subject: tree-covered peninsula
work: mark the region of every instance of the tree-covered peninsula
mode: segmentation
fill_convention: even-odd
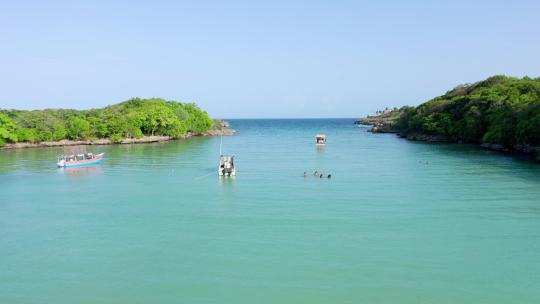
[[[21,110],[0,110],[0,145],[27,142],[54,142],[64,140],[88,140],[107,139],[113,142],[119,142],[125,139],[134,139],[146,136],[164,136],[172,138],[182,137],[189,133],[200,134],[208,131],[214,127],[214,122],[207,113],[191,103],[183,103],[161,99],[145,99],[136,98],[100,109],[83,110],[57,109],[35,110],[31,111]]]
[[[493,149],[510,151],[514,150],[537,154],[540,143],[540,78],[533,79],[528,77],[518,78],[503,76],[494,76],[485,80],[470,84],[460,85],[440,96],[432,99],[416,107],[407,106],[397,110],[387,112],[379,116],[387,118],[392,116],[392,120],[377,121],[376,116],[369,117],[375,126],[374,131],[394,132],[409,139],[474,143]]]

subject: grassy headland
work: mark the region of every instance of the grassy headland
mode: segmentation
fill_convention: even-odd
[[[19,110],[0,110],[0,146],[15,147],[48,146],[79,144],[94,144],[129,143],[159,141],[202,134],[214,135],[223,132],[224,122],[212,120],[207,113],[198,108],[195,104],[188,104],[160,99],[145,99],[135,98],[124,102],[99,109],[83,110],[57,109],[35,110],[31,111]]]
[[[502,76],[494,76],[485,80],[470,84],[460,85],[441,96],[432,99],[416,107],[405,107],[358,121],[373,125],[372,132],[393,132],[409,139],[417,140],[459,142],[479,144],[487,148],[504,151],[518,151],[536,155],[540,155],[540,78],[517,78]]]
[[[392,109],[386,109],[381,111],[377,111],[376,115],[370,116],[365,117],[355,121],[355,124],[368,125],[372,126],[370,131],[376,133],[395,133],[394,127],[395,123],[401,114],[400,110],[396,108]]]

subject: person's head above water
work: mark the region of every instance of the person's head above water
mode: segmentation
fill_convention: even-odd
[[[329,179],[333,176],[331,174],[328,174],[327,178]]]

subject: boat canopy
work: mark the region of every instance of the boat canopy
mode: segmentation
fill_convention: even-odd
[[[218,175],[221,176],[234,176],[236,175],[236,171],[234,161],[234,155],[221,155],[220,158],[220,163],[218,169]]]
[[[326,142],[326,135],[324,134],[317,134],[316,137],[316,144],[319,145],[324,145]]]
[[[221,155],[220,157],[220,161],[223,162],[233,162],[234,160],[234,155]]]

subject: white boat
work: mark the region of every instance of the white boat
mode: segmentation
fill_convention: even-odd
[[[316,145],[321,146],[325,145],[326,143],[326,135],[324,134],[317,134],[316,137]]]
[[[218,170],[218,175],[221,176],[235,176],[236,174],[236,170],[234,160],[234,155],[221,155]]]
[[[106,153],[92,154],[94,153],[81,153],[83,154],[71,155],[62,155],[58,157],[57,166],[63,168],[77,167],[86,166],[92,165],[100,163]]]

